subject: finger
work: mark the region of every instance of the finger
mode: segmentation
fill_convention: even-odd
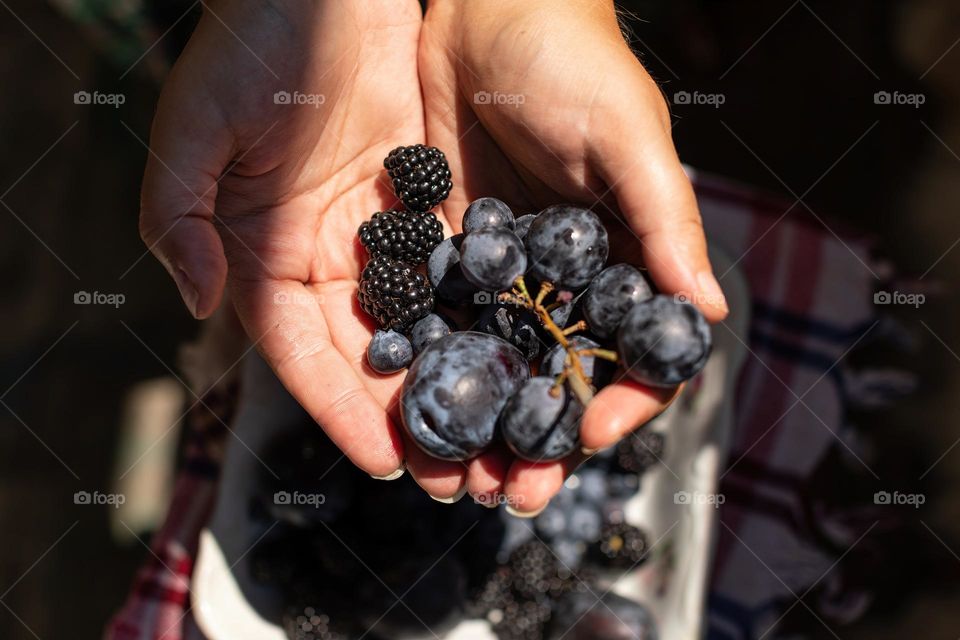
[[[514,457],[509,451],[504,448],[499,447],[487,451],[468,462],[467,480],[466,484],[468,493],[479,503],[488,507],[496,507],[499,503],[503,494],[503,485]]]
[[[226,279],[227,266],[221,239],[213,223],[218,179],[229,163],[233,144],[231,135],[211,106],[193,107],[188,115],[175,99],[176,87],[172,84],[161,99],[153,126],[141,197],[140,234],[147,246],[172,276],[189,311],[197,318],[208,318],[220,303]]]
[[[691,184],[679,161],[670,135],[669,120],[664,123],[662,100],[658,91],[641,78],[636,80],[637,101],[625,104],[647,103],[647,107],[630,108],[628,114],[603,120],[595,140],[594,153],[603,179],[612,189],[625,220],[642,245],[643,261],[658,288],[666,294],[685,294],[712,323],[722,320],[728,311],[721,289],[712,271],[697,203]],[[635,132],[630,136],[621,135],[624,130]]]
[[[630,432],[649,421],[661,413],[679,393],[681,388],[675,389],[654,389],[626,379],[615,384],[605,387],[593,398],[588,406],[581,423],[581,442],[585,450],[600,450],[612,446]]]
[[[508,472],[504,488],[507,497],[509,513],[519,517],[533,517],[539,514],[562,488],[566,478],[586,457],[580,454],[575,454],[562,460],[550,462],[535,462],[517,459],[512,464]]]
[[[231,295],[244,328],[268,363],[291,394],[324,429],[327,434],[352,462],[375,478],[391,477],[403,467],[404,446],[400,434],[380,403],[372,396],[350,364],[334,345],[320,304],[277,304],[278,300],[308,300],[313,294],[298,281],[240,280],[231,280]]]
[[[452,503],[462,498],[466,491],[466,484],[467,466],[464,462],[442,460],[429,456],[413,443],[408,443],[406,450],[407,456],[407,467],[414,479],[421,488],[434,499],[441,502]]]

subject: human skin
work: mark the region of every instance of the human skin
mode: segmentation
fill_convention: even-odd
[[[614,234],[614,259],[645,264],[661,292],[687,292],[695,300],[716,298],[695,200],[672,146],[669,116],[659,90],[621,38],[611,3],[600,0],[432,0],[424,17],[417,2],[402,0],[227,0],[207,3],[202,19],[164,88],[154,123],[142,197],[141,236],[174,279],[188,308],[196,318],[210,317],[226,291],[249,337],[286,387],[354,463],[375,477],[394,476],[405,466],[424,489],[434,497],[507,495],[514,510],[529,515],[544,506],[582,456],[555,463],[525,463],[498,449],[464,464],[433,460],[404,439],[396,403],[404,373],[382,376],[368,367],[363,355],[375,327],[357,306],[356,291],[365,256],[356,239],[356,228],[372,213],[398,205],[382,169],[382,160],[393,146],[424,141],[446,151],[456,186],[438,212],[448,234],[459,230],[463,211],[472,198],[494,194],[524,213],[566,200],[593,206]],[[663,409],[671,394],[623,381],[602,390],[588,408],[582,432],[585,447],[607,447]],[[479,91],[525,96],[523,104],[477,104],[472,97]],[[322,104],[275,104],[276,91],[323,97]],[[721,303],[699,305],[710,320],[721,320],[727,310]]]

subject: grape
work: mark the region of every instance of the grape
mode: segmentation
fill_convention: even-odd
[[[639,270],[629,264],[617,264],[603,270],[592,282],[584,295],[582,306],[584,315],[592,332],[603,338],[612,336],[629,309],[638,302],[651,298],[653,294],[648,283]]]
[[[473,201],[465,211],[462,221],[462,230],[466,235],[485,227],[501,227],[513,230],[515,226],[514,215],[508,206],[500,200],[490,197],[485,197]]]
[[[368,345],[367,352],[367,360],[371,367],[377,372],[386,374],[398,371],[408,366],[413,359],[413,349],[409,340],[401,334],[392,330],[377,330]]]
[[[603,268],[609,254],[608,235],[599,218],[592,211],[568,205],[554,205],[542,211],[530,225],[525,241],[531,266],[530,273],[541,281],[548,281],[560,287],[574,290],[586,286]]]
[[[560,459],[575,451],[579,445],[579,429],[583,406],[577,399],[567,393],[564,387],[559,387],[559,393],[555,396],[550,392],[554,385],[554,379],[545,377],[535,377],[527,381],[508,401],[503,409],[499,422],[503,436],[509,447],[521,458],[536,461],[543,461]]]
[[[531,224],[536,217],[536,214],[527,214],[516,218],[514,232],[521,240],[525,239]]]
[[[510,289],[517,278],[526,271],[527,259],[523,244],[512,231],[503,228],[486,227],[466,235],[461,246],[460,264],[468,281],[480,288],[489,291],[500,291]]]
[[[497,417],[506,402],[529,377],[529,365],[517,349],[500,338],[477,332],[469,331],[453,333],[431,344],[415,359],[406,376],[401,393],[401,415],[403,424],[411,438],[427,453],[439,458],[451,460],[468,459],[485,449],[493,439]]]
[[[414,354],[418,354],[424,350],[430,344],[451,333],[453,328],[452,323],[440,315],[434,313],[426,316],[415,323],[411,333],[411,340]]]
[[[599,359],[592,355],[580,355],[580,362],[585,376],[590,378],[595,388],[600,389],[611,381],[615,368],[615,364],[605,359]],[[555,378],[563,372],[568,354],[561,344],[554,344],[545,354],[539,370],[539,375]],[[570,343],[577,350],[600,348],[598,343],[584,336],[576,335],[569,338]]]
[[[472,300],[478,289],[465,278],[460,263],[460,248],[465,235],[457,234],[441,241],[430,255],[427,265],[427,276],[435,291],[436,297],[447,304],[458,305]]]
[[[497,303],[486,306],[477,321],[476,328],[483,332],[503,338],[519,349],[529,361],[538,357],[542,351],[543,345],[549,338],[540,321],[534,312],[511,304],[503,303]]]
[[[618,331],[619,352],[628,376],[640,383],[658,387],[673,387],[691,378],[702,369],[708,358],[711,348],[711,333],[705,318],[693,305],[678,301],[672,296],[659,295],[635,305],[624,318]]]

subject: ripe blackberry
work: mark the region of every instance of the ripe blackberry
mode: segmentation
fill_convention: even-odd
[[[551,615],[551,607],[545,600],[529,600],[522,602],[512,602],[503,609],[502,618],[494,624],[493,628],[499,640],[527,640],[544,638],[544,628]]]
[[[347,640],[350,636],[337,630],[328,615],[311,606],[301,607],[295,605],[288,608],[283,617],[283,626],[288,640]]]
[[[444,154],[438,148],[417,144],[409,147],[398,147],[389,153],[384,162],[384,166],[393,182],[395,193],[408,209],[415,211],[427,211],[446,199],[452,186],[450,170]]]
[[[513,591],[522,598],[531,599],[538,598],[550,593],[562,591],[565,581],[568,577],[569,572],[562,567],[553,553],[543,542],[535,539],[524,543],[514,550],[510,557],[509,565],[511,569]]]
[[[664,436],[649,429],[641,429],[620,441],[617,446],[617,463],[623,470],[634,473],[642,473],[659,462],[664,454]]]
[[[411,211],[386,211],[373,214],[372,218],[360,226],[358,233],[361,242],[371,256],[383,254],[416,266],[426,261],[435,247],[443,240],[443,227],[433,212],[422,213]]]
[[[417,272],[409,265],[384,255],[376,255],[368,262],[363,271],[358,294],[358,298],[364,311],[376,320],[381,328],[401,331],[432,311],[434,304],[432,289],[425,276]]]
[[[611,566],[621,568],[631,568],[643,562],[649,550],[647,538],[643,531],[631,525],[621,522],[619,523],[609,524],[604,527],[597,547],[602,558]]]
[[[508,605],[516,601],[510,589],[512,576],[508,567],[500,567],[495,571],[490,573],[486,580],[470,597],[464,609],[466,618],[485,618],[490,610],[502,610]]]

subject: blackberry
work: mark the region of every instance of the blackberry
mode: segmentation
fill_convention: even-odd
[[[502,610],[516,601],[510,589],[512,576],[508,567],[500,567],[487,577],[486,581],[471,595],[465,607],[464,611],[466,618],[485,618],[491,610]]]
[[[659,462],[664,454],[664,435],[648,429],[642,429],[624,438],[617,446],[617,463],[619,467],[628,472],[635,473],[642,473]]]
[[[499,640],[530,640],[543,638],[544,629],[551,616],[551,607],[545,600],[530,600],[522,602],[511,602],[502,610],[502,618],[492,626]]]
[[[434,248],[443,240],[443,227],[433,212],[422,213],[411,211],[386,211],[374,213],[370,220],[361,225],[358,232],[359,239],[371,256],[383,254],[413,265],[418,265],[426,262]]]
[[[607,525],[603,528],[597,548],[605,563],[611,566],[621,568],[631,568],[643,562],[649,550],[648,540],[643,531],[631,525],[622,522]]]
[[[418,144],[407,147],[398,147],[389,153],[384,162],[384,166],[392,180],[396,195],[410,211],[427,211],[446,199],[452,186],[450,170],[444,154],[438,148]]]
[[[415,271],[412,266],[384,255],[376,255],[368,262],[363,271],[358,294],[358,299],[364,311],[376,320],[381,328],[401,331],[428,314],[433,310],[434,302],[433,291],[425,276]]]
[[[553,552],[542,542],[538,540],[531,540],[517,547],[511,555],[510,562],[513,591],[523,599],[533,599],[541,597],[547,594],[563,591],[565,581],[569,578],[569,572],[561,566]]]
[[[320,610],[310,606],[304,607],[292,606],[283,614],[283,626],[288,640],[347,640],[350,636],[336,629],[329,616]]]

